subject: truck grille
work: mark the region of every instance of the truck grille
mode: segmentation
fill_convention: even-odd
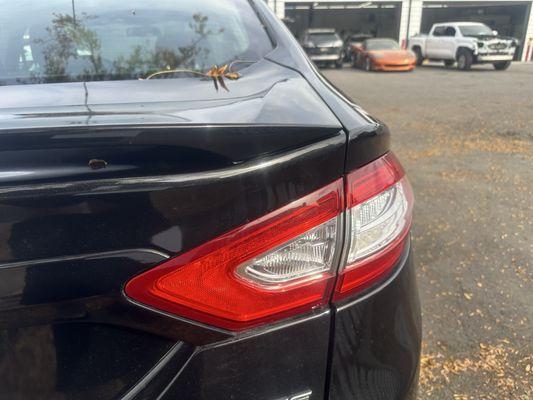
[[[502,50],[507,48],[507,44],[506,44],[502,42],[498,43],[490,44],[488,47],[493,50]]]

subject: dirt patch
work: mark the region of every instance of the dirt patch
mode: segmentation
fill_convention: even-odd
[[[433,396],[436,390],[451,384],[453,380],[476,380],[484,383],[475,397],[469,394],[453,393],[453,398],[458,400],[478,398],[500,400],[504,392],[510,398],[528,400],[533,394],[533,372],[532,368],[533,356],[520,357],[520,351],[513,348],[508,340],[503,340],[496,345],[480,343],[478,353],[471,353],[461,357],[447,357],[442,353],[423,354],[421,360],[421,369],[420,380],[421,390],[429,397]]]
[[[419,399],[492,400],[533,400],[533,325],[533,242],[533,85],[524,83],[533,75],[533,64],[515,64],[505,73],[494,72],[488,67],[475,67],[485,71],[463,73],[436,67],[418,69],[412,74],[371,74],[351,69],[326,71],[326,75],[345,92],[354,97],[357,103],[387,123],[392,133],[392,147],[404,165],[415,192],[415,214],[412,239],[423,314],[423,351]]]

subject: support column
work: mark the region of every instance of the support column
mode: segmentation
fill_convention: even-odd
[[[275,0],[276,7],[275,8],[275,12],[278,17],[278,18],[282,19],[285,18],[285,0]]]
[[[399,36],[398,41],[402,47],[402,48],[406,48],[407,44],[407,27],[409,19],[410,7],[410,0],[402,0],[401,9],[400,23]]]
[[[420,32],[422,17],[422,12],[423,0],[402,0],[402,7],[400,25],[399,42],[403,47],[407,46],[408,39],[412,36]]]
[[[533,1],[529,8],[529,15],[525,38],[525,42],[523,45],[524,50],[522,53],[522,61],[529,61],[533,60]]]
[[[272,10],[276,15],[278,18],[283,19],[285,16],[285,0],[267,0],[267,4]]]

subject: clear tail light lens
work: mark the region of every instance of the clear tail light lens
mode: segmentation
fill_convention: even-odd
[[[377,252],[382,249],[398,237],[409,223],[407,219],[410,215],[409,210],[410,204],[407,198],[405,182],[398,182],[384,191],[360,204],[355,206],[348,211],[350,224],[350,233],[354,233],[351,237],[350,245],[348,255],[347,264],[351,265]]]
[[[250,284],[264,289],[277,290],[306,281],[318,279],[325,273],[332,271],[337,247],[337,236],[340,231],[340,219],[336,217],[326,222],[273,250],[268,253],[243,264],[236,269],[236,275]]]
[[[379,159],[347,175],[345,181],[346,209],[344,205],[343,180],[339,180],[284,207],[170,260],[132,279],[125,287],[125,293],[132,299],[159,310],[203,323],[231,330],[240,330],[277,320],[327,304],[332,296],[334,301],[357,293],[381,279],[390,272],[402,254],[410,226],[413,200],[410,186],[399,163],[391,152]],[[346,255],[339,269],[340,254]]]

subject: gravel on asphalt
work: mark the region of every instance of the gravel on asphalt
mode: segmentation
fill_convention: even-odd
[[[494,71],[491,66],[476,66],[467,73],[437,65],[423,66],[410,73],[375,73],[356,70],[347,66],[341,70],[323,70],[324,75],[358,104],[387,124],[392,132],[392,147],[404,165],[415,190],[415,218],[412,237],[423,313],[423,349],[419,399],[533,399],[533,285],[533,64],[515,63],[506,71]]]

